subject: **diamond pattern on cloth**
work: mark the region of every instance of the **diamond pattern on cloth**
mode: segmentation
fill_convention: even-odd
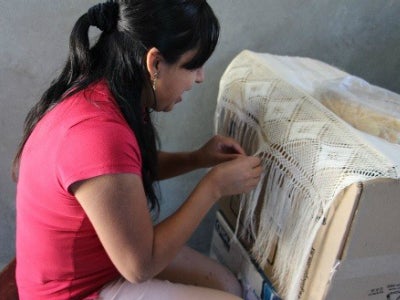
[[[284,299],[297,299],[301,283],[313,241],[321,225],[323,219],[337,195],[350,184],[377,178],[399,178],[399,166],[393,166],[392,162],[366,142],[355,129],[338,117],[318,101],[303,91],[294,87],[278,76],[250,51],[243,51],[230,64],[221,78],[215,117],[216,133],[233,137],[241,144],[247,154],[261,157],[264,169],[263,176],[257,188],[250,193],[240,196],[240,218],[244,225],[242,234],[251,234],[255,241],[251,253],[261,266],[265,265],[276,240],[280,240],[276,256],[273,281],[278,291]],[[256,218],[256,211],[261,207],[259,218]]]

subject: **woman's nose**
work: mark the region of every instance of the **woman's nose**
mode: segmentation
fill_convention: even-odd
[[[202,83],[204,80],[205,73],[204,72],[204,68],[202,67],[197,70],[196,71],[196,75],[195,82],[198,83]]]

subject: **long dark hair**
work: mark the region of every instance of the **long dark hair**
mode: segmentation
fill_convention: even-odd
[[[212,10],[205,0],[116,0],[97,5],[79,18],[73,28],[70,38],[70,51],[68,59],[61,73],[44,93],[39,101],[29,112],[25,120],[23,136],[13,163],[13,178],[17,181],[20,156],[26,142],[37,123],[53,106],[69,96],[82,90],[100,79],[105,79],[120,108],[125,119],[135,133],[141,152],[143,164],[142,173],[144,187],[151,209],[160,208],[153,184],[157,177],[157,150],[155,130],[149,117],[150,111],[142,105],[142,90],[150,87],[150,77],[147,71],[145,57],[149,49],[156,47],[168,63],[175,63],[187,50],[196,49],[196,54],[184,67],[188,69],[195,69],[202,66],[214,51],[219,35],[219,23]],[[91,25],[96,24],[103,31],[94,45],[90,47],[88,32]],[[113,10],[115,15],[113,20]]]

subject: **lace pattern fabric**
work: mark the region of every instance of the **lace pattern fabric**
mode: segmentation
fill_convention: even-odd
[[[254,242],[252,253],[255,259],[264,267],[275,242],[280,241],[275,260],[273,281],[278,291],[284,299],[297,299],[302,278],[313,241],[321,225],[323,218],[337,195],[346,187],[352,183],[365,181],[375,178],[399,178],[400,168],[365,141],[357,131],[316,100],[301,90],[294,87],[278,76],[250,51],[243,51],[231,62],[221,79],[215,118],[216,133],[236,138],[248,154],[261,157],[265,171],[259,185],[253,192],[241,196],[240,217],[246,231],[250,230]]]

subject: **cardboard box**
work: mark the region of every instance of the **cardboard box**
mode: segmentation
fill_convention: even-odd
[[[400,299],[400,181],[389,179],[375,179],[367,182],[354,184],[345,189],[336,199],[314,241],[305,273],[303,277],[299,298],[303,300],[317,300],[321,299],[334,300],[342,300],[346,299],[357,300],[385,300]],[[220,200],[220,213],[225,217],[228,224],[234,231],[236,226],[239,207],[239,202],[237,196]],[[267,265],[263,267],[263,274],[274,284],[273,266],[274,262],[274,253],[271,253]],[[248,253],[253,241],[241,238],[241,242]]]
[[[253,260],[240,242],[235,236],[230,226],[220,212],[217,212],[217,216],[213,232],[211,247],[210,252],[210,256],[218,260],[232,271],[241,281],[244,288],[245,288],[246,300],[280,300],[279,297],[266,276]]]

